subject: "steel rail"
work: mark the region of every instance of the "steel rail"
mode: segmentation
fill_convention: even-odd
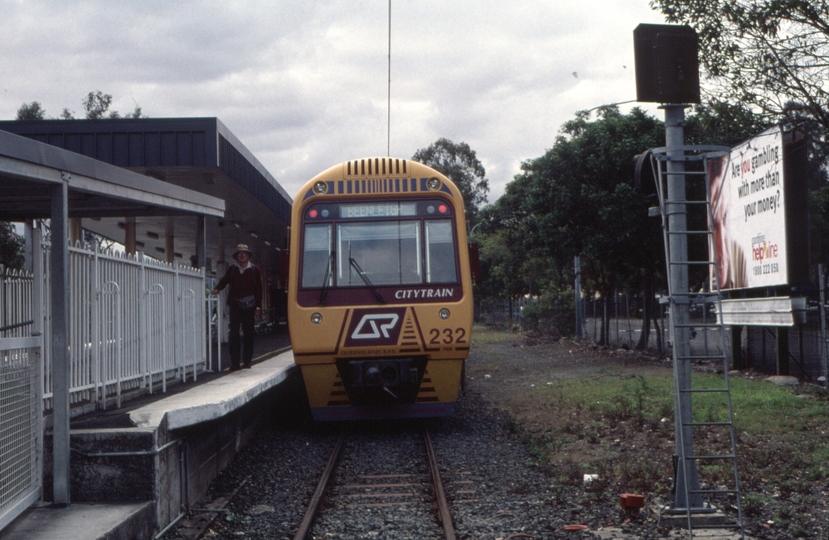
[[[327,487],[344,443],[345,435],[341,434],[334,448],[315,490],[304,517],[293,540],[305,540],[318,509],[324,493]]]
[[[448,505],[443,488],[431,439],[429,435],[428,430],[424,428],[424,440],[429,463],[430,470],[435,492],[435,496],[438,506],[439,518],[444,531],[445,540],[456,540],[456,537]]]

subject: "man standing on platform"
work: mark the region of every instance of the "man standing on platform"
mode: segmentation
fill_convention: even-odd
[[[213,295],[230,285],[227,301],[229,307],[230,321],[229,350],[232,371],[238,370],[242,367],[250,369],[253,355],[254,329],[255,318],[260,312],[262,293],[262,282],[259,267],[250,262],[252,253],[246,244],[239,244],[233,256],[237,263],[230,266],[225,274],[212,291]],[[244,339],[240,341],[240,326]]]

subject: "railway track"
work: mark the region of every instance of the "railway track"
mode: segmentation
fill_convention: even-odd
[[[456,536],[431,439],[425,425],[419,433],[371,434],[342,434],[336,443],[328,460],[294,539],[320,538],[331,534],[335,537],[390,533],[389,526],[398,528],[397,533],[414,537],[444,538],[448,540],[455,540]]]

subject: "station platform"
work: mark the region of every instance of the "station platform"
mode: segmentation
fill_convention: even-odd
[[[200,374],[197,380],[169,387],[167,393],[142,396],[119,409],[82,415],[72,420],[70,432],[71,441],[72,503],[65,507],[57,507],[47,502],[36,503],[0,532],[0,540],[146,540],[154,537],[181,516],[183,504],[196,502],[216,474],[229,464],[235,454],[254,435],[264,409],[273,405],[269,396],[293,374],[297,372],[287,335],[257,336],[253,368]],[[45,471],[44,499],[52,498],[48,466]],[[44,450],[50,454],[48,439]],[[107,497],[107,488],[115,494]]]

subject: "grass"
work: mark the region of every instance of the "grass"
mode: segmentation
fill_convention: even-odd
[[[517,334],[506,330],[490,328],[476,323],[473,327],[473,341],[477,344],[487,344],[510,341],[514,340]]]
[[[533,458],[533,463],[561,482],[582,484],[584,474],[599,474],[600,481],[591,483],[590,489],[635,490],[649,495],[649,499],[669,493],[672,474],[672,456],[674,452],[673,375],[667,364],[614,353],[568,341],[546,342],[513,333],[476,327],[467,372],[472,384],[496,406],[505,410],[510,418],[508,428],[522,437]],[[810,526],[805,516],[821,516],[829,528],[829,503],[822,487],[829,478],[829,395],[822,387],[780,387],[766,381],[764,376],[731,376],[731,393],[738,457],[746,515],[771,520],[795,537]],[[723,393],[694,393],[694,419],[700,421],[723,421],[727,416],[727,404]],[[695,452],[730,453],[730,438],[727,428],[707,427],[694,429]],[[702,482],[713,485],[733,485],[733,469],[719,463],[699,468]],[[694,371],[692,378],[694,388],[722,388],[723,376]]]

